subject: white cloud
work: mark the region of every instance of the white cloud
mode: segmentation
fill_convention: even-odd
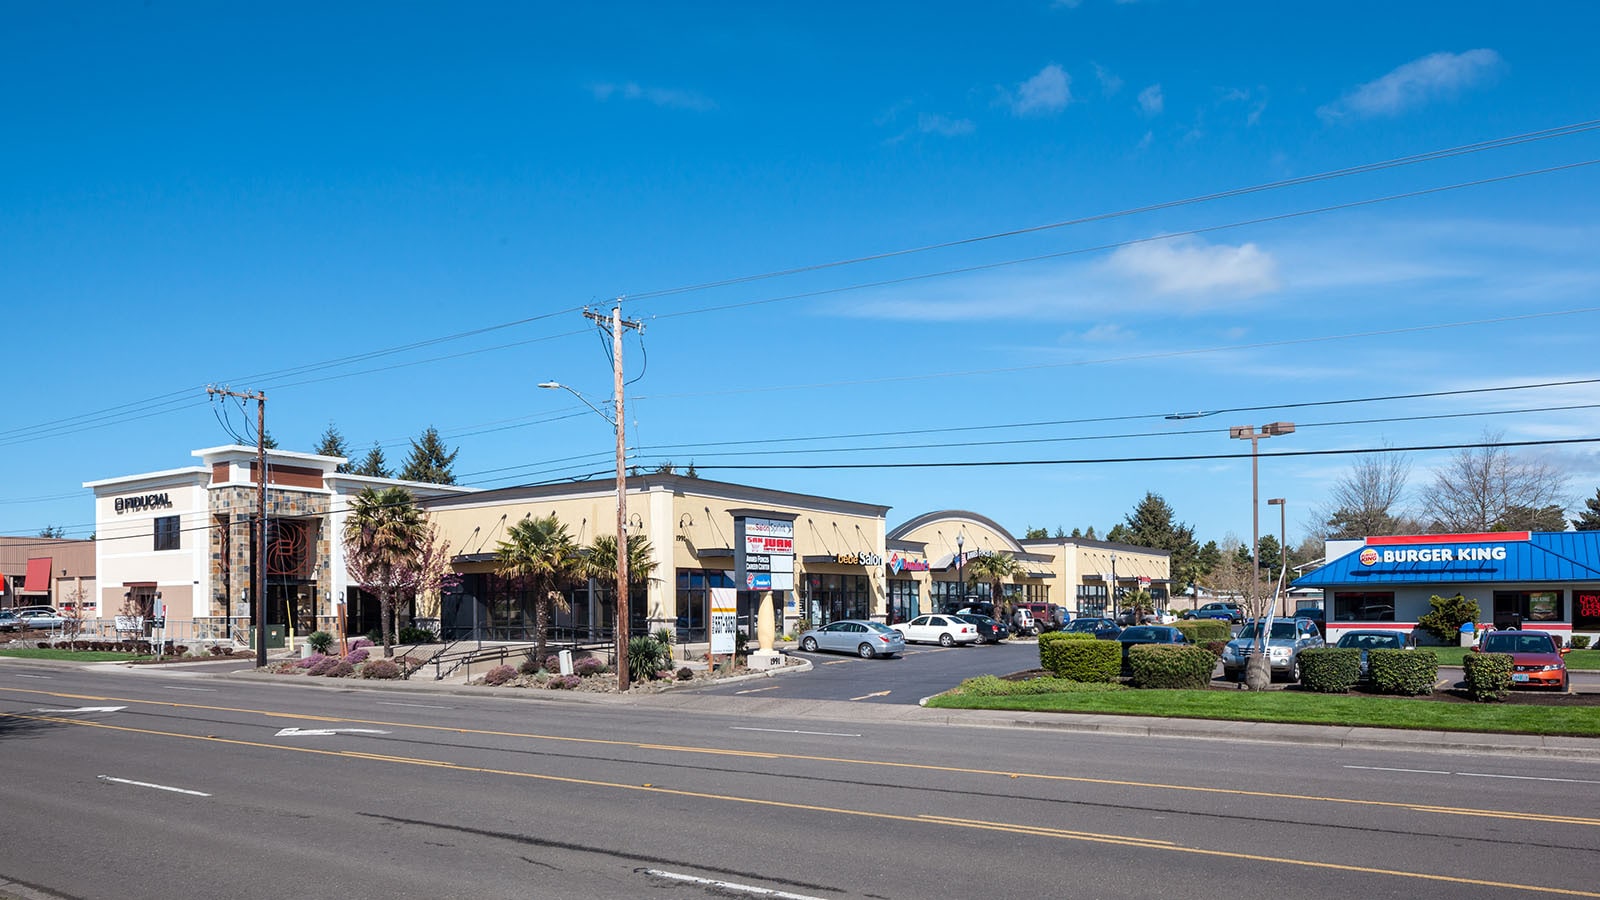
[[[1019,85],[1014,95],[1007,96],[1014,114],[1021,116],[1028,115],[1042,115],[1058,112],[1071,102],[1070,77],[1058,64],[1049,64],[1031,78]]]
[[[1391,117],[1491,79],[1503,66],[1503,60],[1493,49],[1479,48],[1458,54],[1439,52],[1405,63],[1378,79],[1358,86],[1336,102],[1322,107],[1317,113],[1325,119]]]
[[[1236,246],[1208,244],[1193,237],[1130,245],[1118,249],[1106,263],[1110,269],[1146,286],[1156,294],[1224,295],[1235,297],[1252,297],[1278,288],[1277,266],[1274,258],[1252,242]]]
[[[1104,323],[1093,326],[1075,337],[1083,342],[1105,342],[1129,341],[1137,339],[1137,334],[1115,323]]]
[[[634,82],[604,83],[593,85],[590,91],[596,99],[603,102],[616,98],[623,100],[648,102],[658,107],[696,111],[708,111],[716,108],[715,102],[703,95],[690,91],[642,86]]]
[[[1148,116],[1160,115],[1164,108],[1164,97],[1160,84],[1153,84],[1142,90],[1138,96],[1138,101],[1142,112]]]
[[[971,134],[975,129],[975,125],[971,120],[963,118],[953,119],[942,115],[922,113],[918,117],[917,129],[924,134],[934,134],[946,137],[953,137]]]
[[[1096,77],[1100,84],[1104,95],[1108,97],[1112,96],[1119,92],[1123,85],[1124,80],[1096,62],[1093,66]]]

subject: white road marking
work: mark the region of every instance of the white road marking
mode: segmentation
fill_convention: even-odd
[[[43,679],[49,680],[52,676],[46,676],[33,674],[15,673],[10,673],[17,677]]]
[[[99,774],[98,779],[104,782],[130,785],[201,797],[211,797],[211,794],[192,790],[119,778]]]
[[[1466,777],[1495,778],[1513,780],[1530,780],[1548,782],[1585,784],[1600,784],[1600,780],[1591,780],[1551,777],[1468,772],[1460,772],[1436,770],[1425,770],[1347,765],[1342,768],[1407,773],[1443,775]]]
[[[846,664],[854,661],[852,660],[836,660],[828,662],[822,664],[825,665],[829,665]]]
[[[712,880],[690,875],[655,869],[641,869],[635,871],[649,876],[695,884],[728,892],[743,893],[759,896],[777,898],[781,900],[823,900],[819,898],[759,887],[728,882]]]
[[[297,727],[288,727],[277,732],[275,736],[330,736],[343,733],[362,734],[387,734],[391,732],[381,730],[354,728],[320,729],[307,729],[303,730]]]
[[[849,698],[853,701],[862,700],[877,697],[885,696],[891,693],[890,689],[882,691],[871,693],[857,697]]]
[[[168,686],[168,689],[185,691],[206,692],[216,692],[217,689],[212,689],[178,686]]]
[[[781,733],[820,736],[834,736],[861,737],[861,734],[819,732],[798,730],[778,729],[738,726],[732,726],[730,730],[743,730],[761,732]]]
[[[738,695],[749,694],[777,689],[780,685],[772,685],[774,686],[752,689],[741,690],[734,692]]]
[[[100,712],[113,712],[122,710],[126,708],[125,706],[110,706],[106,707],[89,707],[66,709],[35,709],[34,712],[51,713],[77,713]]]
[[[454,707],[449,706],[409,703],[385,701],[377,701],[375,705],[385,705],[406,707],[436,709],[454,709]]]
[[[1422,774],[1448,775],[1453,773],[1448,771],[1382,767],[1351,765],[1346,765],[1342,768],[1364,770]]]

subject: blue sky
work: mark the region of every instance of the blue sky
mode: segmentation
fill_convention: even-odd
[[[209,382],[268,393],[268,428],[283,448],[309,450],[332,421],[359,453],[378,440],[396,466],[428,425],[458,448],[461,481],[491,487],[606,470],[610,426],[540,381],[561,380],[602,404],[610,394],[608,357],[577,310],[619,297],[647,330],[629,345],[629,443],[641,463],[694,461],[704,476],[891,505],[890,524],[938,507],[975,509],[1011,527],[1110,527],[1153,490],[1206,539],[1250,533],[1249,461],[1236,459],[1057,466],[914,468],[906,463],[1237,454],[1227,426],[1296,420],[1298,433],[1262,443],[1263,452],[1470,442],[1491,428],[1512,441],[1600,437],[1595,409],[1526,410],[1597,403],[1595,385],[1308,408],[1292,404],[1590,378],[1599,315],[1596,192],[1600,132],[1586,131],[1377,171],[826,268],[809,267],[1083,219],[1580,123],[1596,118],[1595,7],[1552,2],[1513,14],[1497,3],[1006,2],[995,4],[278,4],[250,9],[157,1],[135,5],[0,3],[0,293],[7,311],[6,414],[0,429],[0,534],[32,534],[49,524],[86,537],[94,519],[84,481],[191,464],[190,450],[232,441],[202,389]],[[1261,495],[1288,498],[1291,541],[1350,461],[1337,456],[1263,461]],[[1594,495],[1600,468],[1592,443],[1525,450],[1566,469],[1573,499]],[[898,463],[885,469],[739,470],[720,465]],[[1436,452],[1414,454],[1414,488],[1449,458]],[[673,289],[799,268],[808,271],[690,291]],[[1178,421],[1163,413],[1276,406]],[[1376,203],[1382,198],[1492,179],[1507,179]]]

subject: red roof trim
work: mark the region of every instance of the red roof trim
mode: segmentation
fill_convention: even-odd
[[[1365,543],[1369,546],[1423,545],[1455,543],[1522,542],[1531,541],[1531,533],[1527,531],[1514,532],[1414,535],[1374,536],[1366,538]]]

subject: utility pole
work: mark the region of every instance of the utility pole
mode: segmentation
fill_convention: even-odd
[[[225,387],[219,388],[207,387],[207,395],[239,398],[243,400],[254,400],[258,403],[257,451],[258,510],[257,514],[256,559],[253,569],[255,599],[251,610],[255,631],[255,663],[257,668],[265,667],[266,651],[265,606],[266,602],[266,558],[267,470],[265,456],[264,406],[266,399],[264,392],[235,392]]]
[[[610,332],[612,339],[612,354],[614,382],[614,412],[617,508],[616,543],[616,626],[618,687],[620,692],[627,692],[630,682],[628,653],[629,635],[629,601],[627,521],[624,395],[625,390],[622,337],[624,330],[630,328],[642,333],[643,327],[640,322],[622,319],[621,298],[617,298],[609,317],[585,309],[584,316]]]

